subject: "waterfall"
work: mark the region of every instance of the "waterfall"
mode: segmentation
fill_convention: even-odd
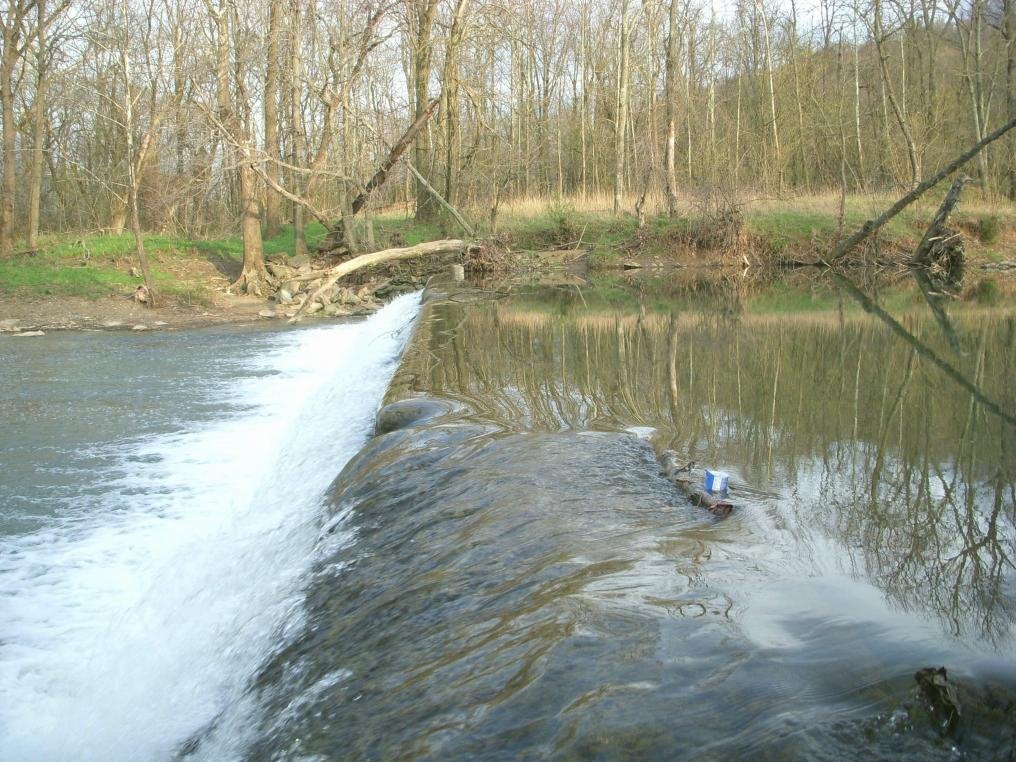
[[[103,480],[99,509],[52,521],[41,531],[0,540],[0,760],[157,760],[172,757],[186,740],[245,702],[252,676],[283,639],[286,630],[300,625],[303,583],[312,565],[321,521],[322,497],[329,484],[370,435],[374,417],[419,309],[419,294],[400,297],[364,322],[280,332],[277,348],[247,361],[265,372],[220,390],[238,403],[232,412],[210,423],[130,443],[113,470],[94,477]],[[242,739],[235,739],[234,754],[240,754]]]

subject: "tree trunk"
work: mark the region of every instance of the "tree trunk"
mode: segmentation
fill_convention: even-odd
[[[124,81],[123,124],[126,146],[126,155],[128,166],[128,193],[127,202],[130,210],[131,226],[137,253],[148,293],[147,304],[154,307],[156,298],[153,281],[144,245],[138,205],[139,168],[143,165],[144,159],[148,152],[152,138],[151,133],[146,133],[142,139],[135,158],[133,137],[134,131],[134,97],[132,85],[132,72],[127,40],[129,39],[129,16],[126,0],[123,1],[123,13],[124,37],[120,50],[120,62]]]
[[[131,226],[137,253],[143,276],[148,293],[148,304],[152,307],[156,306],[157,297],[154,287],[154,283],[144,245],[143,234],[141,226],[138,202],[138,178],[133,169],[133,159],[132,161],[129,182],[129,202],[131,217]],[[139,147],[139,152],[147,152],[151,136],[146,132]],[[128,146],[130,151],[132,141],[129,137]]]
[[[756,4],[763,28],[764,48],[769,100],[771,129],[773,138],[774,158],[777,174],[777,187],[781,192],[783,188],[783,169],[778,127],[775,94],[774,75],[774,68],[771,45],[769,24],[764,7],[761,0],[756,0]]]
[[[295,168],[300,166],[304,158],[305,129],[302,104],[302,78],[303,74],[301,49],[302,37],[302,21],[301,4],[304,0],[291,0],[291,31],[290,43],[291,63],[290,78],[291,82],[290,99],[291,120],[293,133],[291,162]],[[294,242],[294,257],[305,256],[308,252],[305,235],[304,210],[301,205],[296,205],[293,212]]]
[[[243,247],[243,262],[240,276],[230,287],[257,296],[265,296],[269,280],[263,260],[260,213],[255,176],[253,165],[257,158],[233,103],[230,88],[230,52],[231,43],[229,25],[230,0],[219,0],[218,8],[214,15],[217,33],[217,55],[216,60],[217,100],[220,122],[224,126],[229,141],[225,143],[227,156],[231,153],[240,164],[239,177],[240,202],[242,211],[241,228]]]
[[[863,155],[860,110],[860,89],[859,66],[859,55],[858,51],[859,45],[853,44],[854,72],[854,133],[858,162],[858,174],[862,184],[866,184],[866,180]]]
[[[16,192],[16,128],[14,114],[13,78],[17,55],[15,35],[5,29],[4,40],[4,48],[0,55],[0,108],[2,108],[2,152],[3,156],[2,197],[0,201],[0,256],[9,256],[13,254],[14,246],[14,200]]]
[[[269,279],[263,260],[263,254],[260,213],[254,170],[251,164],[257,159],[249,145],[242,149],[243,163],[240,172],[240,186],[243,208],[241,228],[243,247],[243,261],[241,274],[232,287],[239,288],[248,294],[259,296],[267,296]]]
[[[438,0],[414,0],[415,8],[415,36],[412,53],[414,115],[418,119],[425,113],[429,104],[428,91],[432,57],[432,30],[439,4]],[[416,221],[421,222],[429,222],[436,219],[439,207],[425,187],[417,180],[415,193],[416,203]],[[429,167],[429,148],[426,135],[418,135],[414,146],[414,163],[425,176]]]
[[[667,130],[665,148],[665,172],[667,207],[668,215],[673,218],[677,212],[676,138],[677,132],[677,60],[678,56],[677,39],[679,32],[677,28],[677,16],[678,0],[670,0],[665,73]]]
[[[45,97],[47,80],[46,47],[46,7],[45,0],[37,0],[37,13],[40,20],[36,37],[37,50],[36,63],[37,72],[35,101],[33,105],[33,122],[32,127],[33,139],[31,173],[29,184],[29,208],[27,238],[27,248],[33,251],[38,248],[38,238],[40,223],[43,162],[44,164],[43,145],[45,130]]]
[[[458,164],[458,140],[457,136],[458,120],[458,55],[462,40],[465,34],[468,0],[457,0],[451,29],[447,45],[443,79],[445,92],[446,154],[445,197],[449,204],[455,205],[457,192]]]
[[[911,172],[909,188],[915,188],[920,181],[921,172],[920,163],[909,122],[897,97],[891,80],[887,62],[888,55],[884,48],[881,8],[881,0],[877,0],[874,4],[874,36],[885,93],[888,99],[905,141]]]
[[[1016,119],[1016,0],[1003,0],[1003,14],[1002,35],[1005,43],[1006,57],[1006,103],[1007,119],[1011,120]],[[1016,146],[1016,142],[1011,135],[1006,141],[1007,149],[1007,165],[1006,169],[1007,179],[1005,186],[1007,197],[1011,200],[1016,200]]]
[[[271,0],[269,11],[269,20],[264,101],[264,120],[265,150],[269,159],[265,170],[272,179],[278,181],[279,177],[279,167],[277,162],[280,158],[278,129],[279,125],[277,100],[278,96],[279,38],[282,13],[282,0]],[[270,238],[277,236],[281,228],[281,197],[270,187],[266,193],[265,226],[265,235]]]
[[[615,164],[613,194],[613,210],[615,214],[620,212],[624,190],[625,148],[625,135],[627,127],[627,120],[629,93],[630,45],[630,22],[628,16],[628,0],[622,0],[620,12],[618,50],[617,92],[615,105],[614,146]]]

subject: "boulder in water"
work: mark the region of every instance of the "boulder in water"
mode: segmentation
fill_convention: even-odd
[[[382,408],[377,415],[374,434],[379,435],[393,431],[418,425],[437,417],[448,414],[454,410],[453,405],[445,401],[425,397],[406,399],[392,403]]]

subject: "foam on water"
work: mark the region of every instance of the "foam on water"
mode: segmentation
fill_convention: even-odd
[[[403,348],[419,305],[419,295],[406,295],[364,322],[280,334],[279,349],[250,361],[269,375],[240,381],[226,392],[250,408],[198,430],[158,437],[131,447],[103,488],[101,507],[30,535],[0,540],[0,760],[81,760],[162,759],[173,756],[180,744],[227,712],[233,715],[259,665],[280,641],[284,629],[300,623],[302,581],[311,567],[321,519],[322,495],[337,473],[368,437],[376,411]]]

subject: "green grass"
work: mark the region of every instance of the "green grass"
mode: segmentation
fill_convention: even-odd
[[[93,234],[74,238],[54,236],[44,238],[37,252],[0,261],[0,294],[38,296],[70,296],[96,299],[112,295],[128,295],[142,282],[140,278],[130,276],[130,268],[139,266],[133,236]],[[144,239],[157,290],[182,304],[206,306],[209,302],[208,284],[175,275],[167,269],[181,261],[189,259],[219,260],[219,264],[238,264],[242,259],[242,241],[240,236],[199,241],[184,237],[148,234]],[[263,241],[266,255],[287,254],[293,251],[294,237],[292,226],[286,226],[279,236]],[[314,247],[325,234],[324,226],[314,223],[307,227],[308,245]]]
[[[129,268],[137,264],[133,239],[130,235],[114,236],[91,235],[72,239],[51,238],[44,240],[38,252],[20,255],[8,260],[0,261],[0,293],[40,295],[79,296],[94,299],[111,294],[130,293],[140,280],[129,275]],[[175,252],[180,242],[164,236],[153,235],[146,237],[146,250],[153,259]],[[173,277],[157,268],[153,275],[159,282],[170,283]]]
[[[650,216],[644,231],[637,231],[635,217],[559,200],[501,213],[496,236],[526,260],[528,252],[583,247],[593,268],[608,268],[635,252],[642,256],[667,258],[709,224],[691,214],[671,219],[662,215]],[[130,268],[138,266],[132,235],[49,236],[37,253],[0,261],[0,294],[79,296],[91,298],[129,294],[141,279],[129,275]],[[826,197],[780,200],[746,204],[744,219],[747,231],[779,253],[800,252],[832,240],[838,231],[837,200]],[[186,267],[183,260],[208,260],[221,271],[234,271],[242,259],[242,241],[238,235],[204,240],[150,233],[144,238],[158,289],[183,303],[200,304],[209,300],[208,283],[198,282],[197,276],[179,276],[172,272],[208,272],[207,268]],[[969,254],[996,261],[1012,256],[1006,249],[1006,235],[1016,227],[1016,210],[981,205],[958,211],[953,220],[966,233]],[[455,222],[446,217],[422,225],[404,213],[376,214],[371,222],[377,247],[409,246],[436,239],[463,235]],[[909,246],[920,237],[937,205],[925,204],[904,211],[883,230],[883,241]],[[845,230],[853,229],[885,206],[879,198],[855,197],[846,199]],[[770,294],[764,308],[790,312],[823,307],[828,297]],[[295,245],[292,226],[285,226],[279,235],[263,241],[266,256],[290,255]],[[315,221],[306,226],[307,243],[313,251],[327,231]],[[481,212],[474,211],[471,220],[479,237],[489,236],[492,230]],[[361,242],[367,239],[363,218],[356,225]]]

